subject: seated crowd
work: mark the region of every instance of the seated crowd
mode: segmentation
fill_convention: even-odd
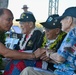
[[[53,72],[48,70],[47,71],[45,70],[34,67],[28,67],[23,70],[20,75],[75,75],[76,73],[76,40],[75,42],[76,38],[76,26],[75,28],[76,22],[76,13],[75,15],[76,11],[76,7],[69,7],[71,8],[67,8],[63,14],[63,15],[58,18],[56,18],[55,23],[57,19],[58,20],[58,22],[59,20],[62,25],[62,29],[64,32],[64,29],[66,33],[67,31],[67,34],[63,41],[62,42],[60,46],[57,50],[57,52],[50,52],[54,49],[50,49],[50,50],[46,48],[48,50],[45,50],[46,54],[46,56],[48,56],[49,57],[51,62],[54,63],[55,70]],[[45,60],[42,55],[40,58],[40,59]],[[54,25],[56,24],[54,23],[53,23]]]
[[[62,15],[63,16],[60,16],[57,14],[50,15],[45,22],[40,23],[43,27],[45,31],[44,32],[39,29],[35,27],[35,24],[36,20],[33,14],[25,13],[23,13],[20,17],[20,19],[16,19],[16,21],[19,21],[21,26],[23,35],[21,39],[19,41],[17,45],[16,44],[14,48],[13,52],[8,51],[11,53],[15,53],[12,57],[11,55],[5,56],[2,54],[5,57],[10,58],[10,60],[6,66],[4,71],[3,75],[72,75],[76,74],[76,42],[76,27],[75,29],[76,21],[76,7],[70,7],[66,9]],[[15,55],[18,51],[19,54]],[[20,59],[20,57],[23,53],[23,55]],[[5,9],[3,10],[7,10],[9,9]],[[4,48],[2,47],[0,46],[0,48]],[[14,51],[15,49],[17,52]]]

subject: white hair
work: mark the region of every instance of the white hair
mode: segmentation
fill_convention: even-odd
[[[76,25],[76,18],[73,17],[73,24]]]

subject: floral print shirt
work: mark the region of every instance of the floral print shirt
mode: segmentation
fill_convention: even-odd
[[[58,54],[66,59],[66,61],[62,63],[56,64],[53,66],[57,69],[54,71],[55,74],[60,75],[73,75],[75,73],[76,69],[76,27],[74,28],[67,34],[60,47],[58,50],[57,54],[58,52]]]

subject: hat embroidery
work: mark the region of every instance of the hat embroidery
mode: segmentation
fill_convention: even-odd
[[[31,40],[29,41],[27,46],[31,46],[30,47],[33,45],[33,42]]]
[[[57,19],[56,19],[53,24],[54,26],[57,21]]]
[[[57,20],[56,18],[55,22],[59,21]]]
[[[52,24],[55,25],[55,23]]]
[[[47,21],[49,22],[53,20],[52,16],[51,18],[50,16],[49,19]]]
[[[22,14],[21,18],[23,19],[25,15],[26,16],[27,15],[23,14]]]
[[[25,17],[28,18],[28,17],[29,16]]]

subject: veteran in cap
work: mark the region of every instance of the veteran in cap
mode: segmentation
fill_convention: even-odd
[[[22,34],[23,34],[21,39],[19,41],[17,45],[16,44],[14,48],[19,51],[22,52],[26,52],[27,56],[29,56],[29,58],[26,58],[29,60],[13,60],[8,63],[10,64],[8,64],[6,69],[9,69],[9,72],[11,72],[11,75],[14,75],[12,74],[16,75],[15,74],[18,75],[19,75],[22,70],[26,67],[28,66],[35,67],[33,66],[38,67],[40,67],[41,69],[42,64],[41,62],[43,61],[39,60],[37,61],[35,56],[35,59],[32,59],[31,54],[38,48],[41,47],[42,42],[40,41],[39,41],[42,34],[42,31],[39,29],[35,27],[35,24],[36,20],[33,14],[25,13],[23,13],[21,17],[19,18],[21,19],[16,19],[16,22],[17,20],[20,24],[22,30]],[[40,63],[41,65],[37,64]],[[36,55],[38,53],[37,51]],[[12,67],[12,65],[13,66],[13,70]],[[29,59],[30,57],[31,59]],[[12,72],[11,70],[12,69]]]

